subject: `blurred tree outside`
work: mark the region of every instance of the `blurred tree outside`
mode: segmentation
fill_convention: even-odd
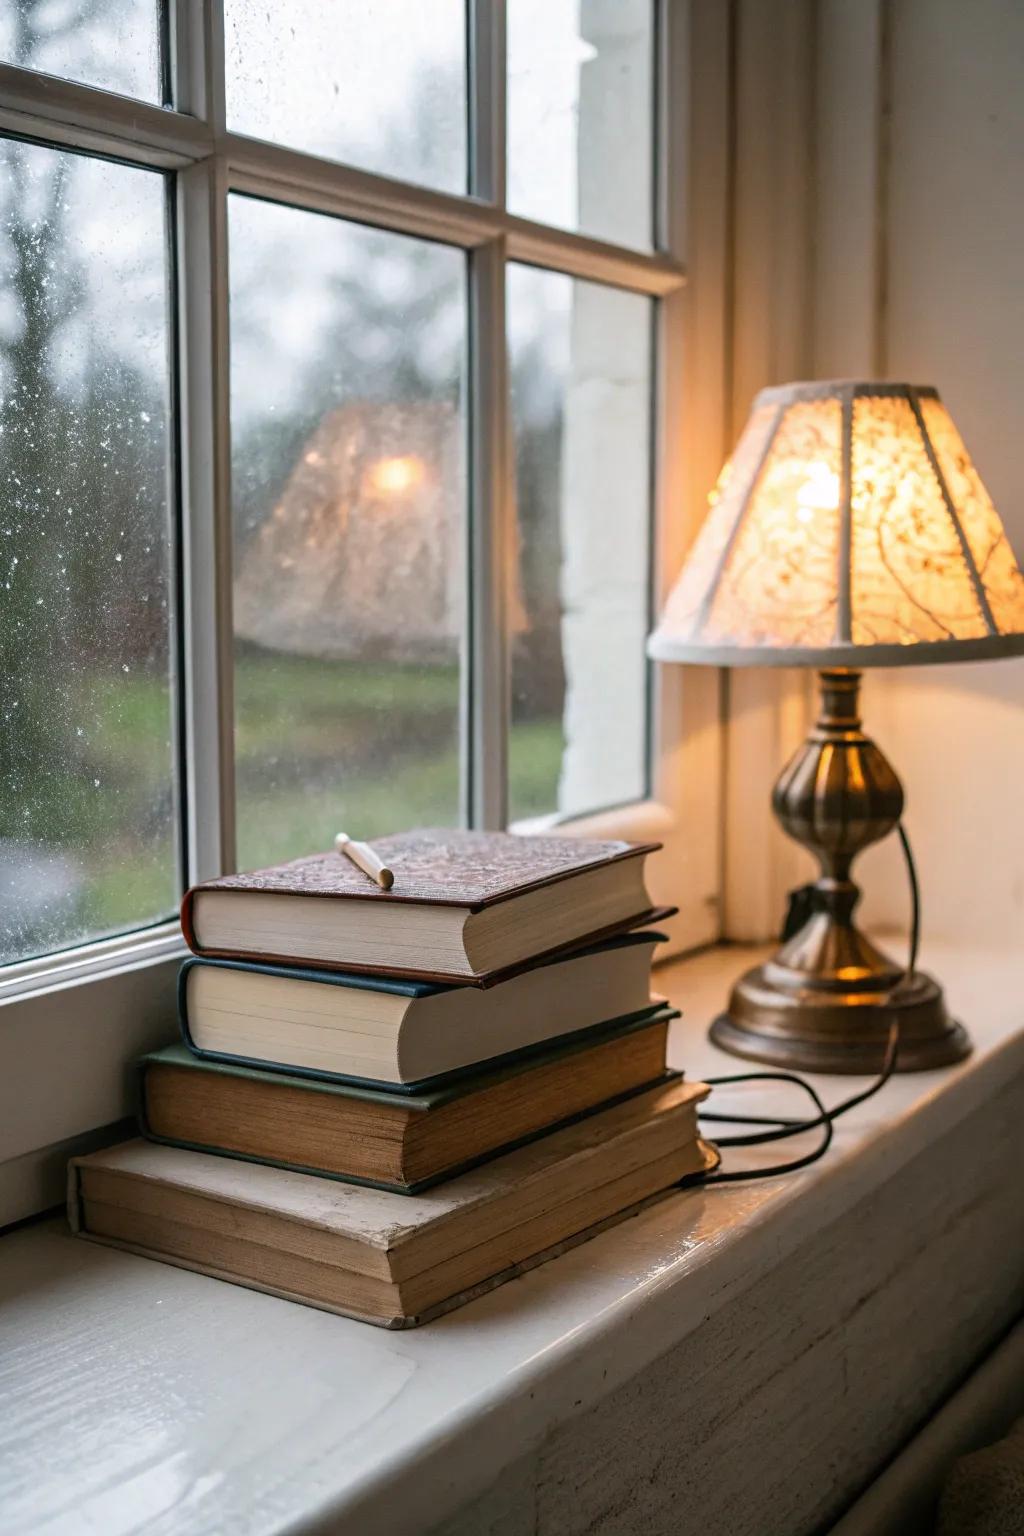
[[[87,194],[81,178],[100,168],[92,189],[110,192],[116,178],[145,176],[57,150],[7,140],[0,142],[0,441],[4,494],[0,534],[2,672],[0,722],[0,960],[52,948],[170,914],[176,893],[168,626],[167,356],[164,349],[154,371],[151,342],[166,339],[166,296],[140,299],[148,334],[132,354],[117,342],[102,291],[87,266],[83,235]],[[63,12],[41,0],[18,0],[7,19],[9,52],[15,62],[29,66],[102,14],[98,3]],[[160,178],[150,178],[141,199],[139,269],[152,268],[153,247],[163,284],[163,196]],[[152,272],[139,270],[143,289]]]

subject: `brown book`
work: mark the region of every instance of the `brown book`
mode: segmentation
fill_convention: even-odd
[[[397,976],[487,985],[534,960],[657,920],[644,881],[644,858],[660,845],[428,829],[377,839],[369,845],[394,873],[394,886],[385,891],[339,852],[317,854],[268,869],[222,878],[190,889],[182,903],[182,926],[187,942],[197,954]]]
[[[142,1059],[141,1115],[144,1134],[158,1141],[393,1188],[407,1193],[664,1078],[669,1009],[652,1020],[610,1027],[595,1040],[591,1033],[504,1066],[477,1072],[429,1092],[402,1094],[198,1059],[182,1046],[167,1047]]]
[[[419,1195],[407,1196],[138,1140],[73,1160],[69,1169],[69,1216],[74,1229],[95,1240],[391,1328],[414,1325],[453,1307],[623,1216],[684,1178],[698,1176],[718,1161],[715,1152],[697,1137],[696,1109],[707,1088],[675,1081],[595,1114]]]

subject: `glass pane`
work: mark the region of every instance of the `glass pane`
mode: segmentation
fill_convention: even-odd
[[[649,613],[651,326],[649,299],[530,267],[511,266],[509,271],[508,318],[515,440],[519,578],[512,616],[512,703],[509,774],[510,820],[550,813],[578,815],[644,796],[647,782],[647,672],[644,649]]]
[[[650,249],[653,235],[654,23],[652,0],[508,0],[508,204],[513,213],[639,249]]]
[[[0,60],[155,103],[162,100],[160,58],[160,0],[56,0],[0,0]]]
[[[465,492],[463,394],[466,315],[465,260],[461,251],[235,195],[230,213],[238,839],[239,867],[252,867],[329,846],[338,828],[362,838],[419,824],[459,823],[459,657],[463,625]]]
[[[228,122],[236,130],[395,177],[457,192],[465,191],[467,179],[467,106],[466,21],[463,0],[332,0],[288,0],[287,4],[268,5],[265,0],[224,0]]]
[[[168,497],[168,295],[164,180],[157,174],[18,143],[0,144],[0,470],[6,494],[0,512],[0,960],[7,962],[170,917],[177,901],[174,759],[168,601],[171,560]]]

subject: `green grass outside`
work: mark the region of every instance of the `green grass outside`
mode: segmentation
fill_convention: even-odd
[[[458,728],[458,674],[455,667],[350,666],[285,657],[241,658],[236,675],[236,749],[238,852],[240,866],[256,867],[329,845],[339,826],[367,839],[416,825],[456,825],[460,819]],[[543,720],[517,727],[510,767],[514,779],[510,798],[521,815],[541,814],[554,807],[562,747],[560,720]]]
[[[363,838],[422,824],[457,824],[460,818],[458,746],[458,678],[455,666],[358,665],[241,653],[235,677],[239,862],[242,867],[263,865],[330,845],[334,831],[343,826]],[[169,802],[167,689],[159,680],[141,675],[90,680],[87,756],[83,770],[51,774],[47,797],[60,806],[68,855],[81,863],[85,878],[75,917],[82,928],[67,939],[144,925],[173,913],[177,898],[176,852],[166,813]],[[552,719],[516,724],[510,755],[510,798],[519,816],[542,814],[554,808],[562,751],[561,721]],[[93,776],[117,787],[100,815],[92,791]],[[55,939],[47,934],[38,947],[51,947]]]

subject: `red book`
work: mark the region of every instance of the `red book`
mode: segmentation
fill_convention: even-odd
[[[663,918],[667,910],[653,908],[644,881],[644,857],[661,845],[487,832],[423,830],[378,839],[369,844],[394,873],[394,885],[386,892],[339,852],[318,854],[259,871],[225,877],[190,889],[182,903],[182,926],[187,941],[196,954],[464,984],[488,985],[533,962]]]

